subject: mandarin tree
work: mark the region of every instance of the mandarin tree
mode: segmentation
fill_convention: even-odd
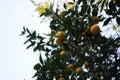
[[[39,12],[40,16],[40,17],[51,18],[50,21],[50,26],[51,32],[44,37],[35,31],[31,31],[27,28],[23,27],[23,30],[21,35],[27,35],[27,39],[24,44],[28,43],[30,45],[26,48],[32,47],[34,52],[38,51],[40,52],[40,56],[39,58],[40,62],[35,65],[34,68],[36,71],[35,75],[32,77],[37,79],[38,80],[113,80],[111,79],[119,80],[120,78],[120,55],[119,51],[120,43],[120,37],[118,33],[117,36],[107,37],[106,37],[101,33],[103,32],[101,28],[107,25],[111,20],[115,18],[115,22],[119,25],[120,6],[118,2],[120,2],[117,0],[113,1],[113,0],[74,0],[70,2],[66,2],[62,5],[57,3],[57,5],[53,3],[47,2],[46,1],[44,5],[39,3],[39,5],[32,1],[37,8],[35,9]],[[41,55],[43,51],[46,57],[44,60],[42,56]],[[46,37],[50,37],[51,39],[47,42],[45,41]],[[108,17],[103,16],[108,14]],[[113,8],[110,6],[112,6],[116,9],[111,9]]]

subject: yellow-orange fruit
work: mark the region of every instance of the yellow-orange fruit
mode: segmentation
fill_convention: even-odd
[[[63,41],[58,38],[56,40],[56,44],[59,45],[63,45]]]
[[[99,21],[99,17],[95,16],[94,17],[93,15],[92,20],[94,23],[98,23]]]
[[[89,65],[90,64],[86,61],[84,64],[84,65],[86,69]]]
[[[97,25],[93,25],[90,29],[91,33],[94,34],[99,34],[100,30],[99,26]]]
[[[62,77],[60,78],[58,79],[60,80],[66,80]]]
[[[62,57],[66,57],[67,55],[68,54],[64,51],[61,51],[60,54]]]
[[[72,70],[74,70],[74,65],[73,64],[69,64],[67,67],[67,69]]]
[[[81,67],[78,67],[78,69],[77,67],[75,71],[77,74],[83,72],[83,69]]]
[[[64,40],[66,35],[64,31],[58,31],[57,34],[57,38],[61,39],[59,40]]]
[[[82,32],[82,36],[85,37],[86,36],[86,32]]]
[[[83,51],[87,52],[89,50],[89,46],[87,45],[83,47]]]
[[[101,73],[100,72],[96,72],[96,78],[99,79],[101,77]]]

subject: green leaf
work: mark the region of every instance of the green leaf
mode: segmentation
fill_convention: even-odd
[[[95,8],[96,9],[93,9],[92,15],[95,16],[97,16],[98,12],[99,11]]]
[[[115,3],[117,7],[120,7],[120,1],[118,0],[116,0],[116,3]]]
[[[67,7],[65,3],[63,6],[66,10]]]
[[[96,0],[91,0],[91,5],[94,1]]]
[[[81,2],[81,0],[78,0],[77,3],[80,4]]]
[[[104,21],[103,26],[106,26],[112,18],[110,17],[108,18]]]
[[[40,52],[39,59],[40,62],[43,66],[43,60]]]
[[[34,70],[38,70],[37,71],[40,69],[41,65],[38,63],[34,66]]]
[[[117,14],[118,15],[120,15],[120,9],[118,9]]]
[[[31,34],[31,33],[27,27],[26,30],[29,34],[30,36]]]
[[[26,33],[26,29],[24,25],[23,28],[23,32],[22,30],[20,36],[25,34]]]
[[[109,6],[110,10],[115,11],[116,11],[116,8],[114,2],[111,0],[111,3],[110,1]]]
[[[107,15],[112,15],[113,14],[111,9],[107,9],[106,12]]]
[[[119,26],[120,24],[120,17],[117,16],[116,19],[117,24],[118,23]]]
[[[26,49],[28,49],[33,45],[31,44],[29,45],[28,45]]]
[[[39,73],[37,71],[32,78],[39,76]]]
[[[46,11],[45,16],[48,16],[53,14],[53,12],[49,9],[45,9]]]
[[[36,42],[35,41],[31,41],[30,39],[31,44],[29,46],[28,45],[26,49],[27,49],[35,45]]]
[[[107,1],[105,0],[102,2],[101,8],[101,12],[103,10],[105,2]]]
[[[25,44],[31,41],[31,38],[29,38],[23,43]]]

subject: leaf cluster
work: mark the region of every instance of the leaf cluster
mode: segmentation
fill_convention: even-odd
[[[112,0],[108,0],[110,1],[106,3],[106,7],[105,11],[108,16],[109,14],[109,16],[105,21],[103,25],[105,26],[112,20],[110,19],[114,19],[115,18],[118,25],[120,25],[120,16],[119,18],[120,14],[120,7],[119,0],[114,0],[116,1]],[[102,6],[103,8],[106,0],[104,0],[102,3]]]

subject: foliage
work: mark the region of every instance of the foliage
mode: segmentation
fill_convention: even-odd
[[[45,8],[44,12],[39,12],[40,16],[51,17],[50,25],[51,33],[46,36],[51,38],[50,39],[50,40],[46,42],[44,37],[41,35],[36,33],[36,31],[31,32],[28,28],[23,27],[23,30],[21,35],[26,35],[27,41],[26,39],[25,43],[30,43],[30,45],[26,48],[32,47],[34,52],[37,51],[41,52],[45,52],[46,59],[43,59],[40,52],[40,58],[39,56],[40,63],[38,63],[33,67],[36,71],[35,75],[32,77],[36,77],[39,80],[88,80],[86,79],[95,80],[109,80],[113,79],[118,80],[120,79],[120,57],[118,57],[118,49],[120,46],[120,38],[119,36],[115,37],[111,37],[107,38],[101,35],[101,31],[98,30],[98,32],[94,34],[91,31],[91,27],[94,25],[98,25],[97,27],[102,26],[97,23],[102,22],[104,22],[103,26],[108,25],[108,23],[112,18],[116,18],[116,21],[119,26],[120,22],[119,24],[120,17],[119,19],[120,10],[120,6],[118,2],[118,0],[115,1],[117,2],[113,2],[113,0],[109,0],[106,4],[105,2],[106,0],[101,1],[103,2],[97,2],[94,0],[89,1],[85,0],[76,0],[78,1],[72,0],[74,1],[66,3],[63,5],[64,11],[60,12],[59,8],[54,9],[54,4],[50,4],[50,7]],[[56,44],[56,40],[58,39],[57,33],[61,31],[65,33],[64,38],[66,39],[62,39],[63,44],[62,45]],[[102,11],[105,11],[107,15],[111,15],[107,19],[103,17]],[[96,16],[97,21],[93,21],[93,17]],[[108,5],[108,7],[104,9],[104,5]],[[37,10],[43,9],[43,7],[38,9],[38,7],[37,6]],[[101,8],[99,8],[98,4],[101,4]],[[64,51],[64,54],[60,53]],[[69,7],[68,9],[68,5],[69,3]]]

